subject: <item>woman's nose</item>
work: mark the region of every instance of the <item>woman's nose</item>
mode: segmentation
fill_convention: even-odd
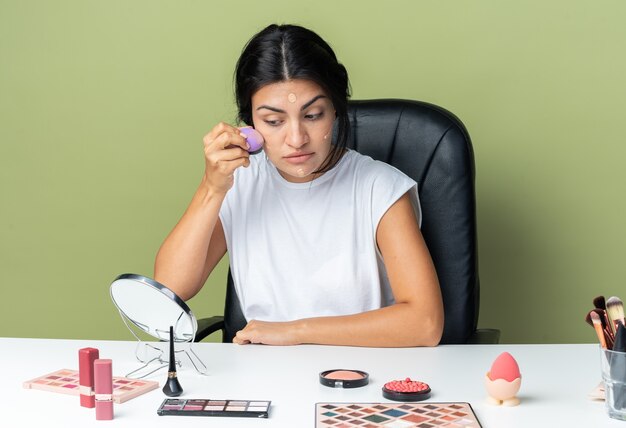
[[[305,145],[308,141],[308,137],[305,130],[299,122],[295,122],[290,125],[287,135],[287,144],[294,148],[299,148]]]

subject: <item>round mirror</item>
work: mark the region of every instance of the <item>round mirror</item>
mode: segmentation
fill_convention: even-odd
[[[189,342],[193,341],[197,328],[197,320],[186,303],[167,287],[152,279],[137,274],[124,274],[117,277],[111,285],[110,290],[111,297],[115,305],[121,313],[125,317],[141,330],[150,335],[160,340],[169,341],[169,327],[174,326],[174,342]]]

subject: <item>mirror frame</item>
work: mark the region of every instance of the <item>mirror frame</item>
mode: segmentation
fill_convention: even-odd
[[[148,286],[155,290],[176,304],[184,313],[189,318],[192,329],[192,335],[190,339],[186,339],[174,336],[174,342],[193,342],[198,328],[197,320],[190,308],[184,301],[171,290],[164,285],[148,277],[137,274],[126,273],[120,275],[112,282],[109,290],[111,299],[119,312],[123,319],[127,319],[140,330],[149,335],[161,341],[168,341],[169,338],[159,337],[151,333],[151,326],[148,326],[148,332],[140,324],[140,320],[136,320],[130,317],[118,304],[113,295],[113,288],[116,282],[122,280],[128,280],[138,282]]]

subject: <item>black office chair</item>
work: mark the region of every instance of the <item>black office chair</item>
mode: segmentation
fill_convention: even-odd
[[[422,211],[422,232],[434,262],[442,291],[445,314],[442,344],[485,343],[499,343],[500,330],[493,329],[477,329],[479,309],[479,285],[474,180],[475,174],[472,144],[466,129],[458,118],[443,108],[428,103],[406,100],[368,100],[350,102],[349,113],[352,126],[349,147],[363,154],[395,166],[417,182]],[[223,330],[223,342],[230,342],[237,331],[246,325],[229,270],[224,315],[199,320],[199,329],[195,340],[199,341],[217,330]]]

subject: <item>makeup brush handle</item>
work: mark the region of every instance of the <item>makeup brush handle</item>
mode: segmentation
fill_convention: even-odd
[[[600,324],[594,324],[594,328],[602,348],[607,350],[607,345],[604,332]]]
[[[609,335],[605,335],[607,349],[613,349],[614,345],[614,341],[612,337]]]
[[[604,310],[601,311],[602,322],[605,327],[608,323],[608,316],[606,311]]]

